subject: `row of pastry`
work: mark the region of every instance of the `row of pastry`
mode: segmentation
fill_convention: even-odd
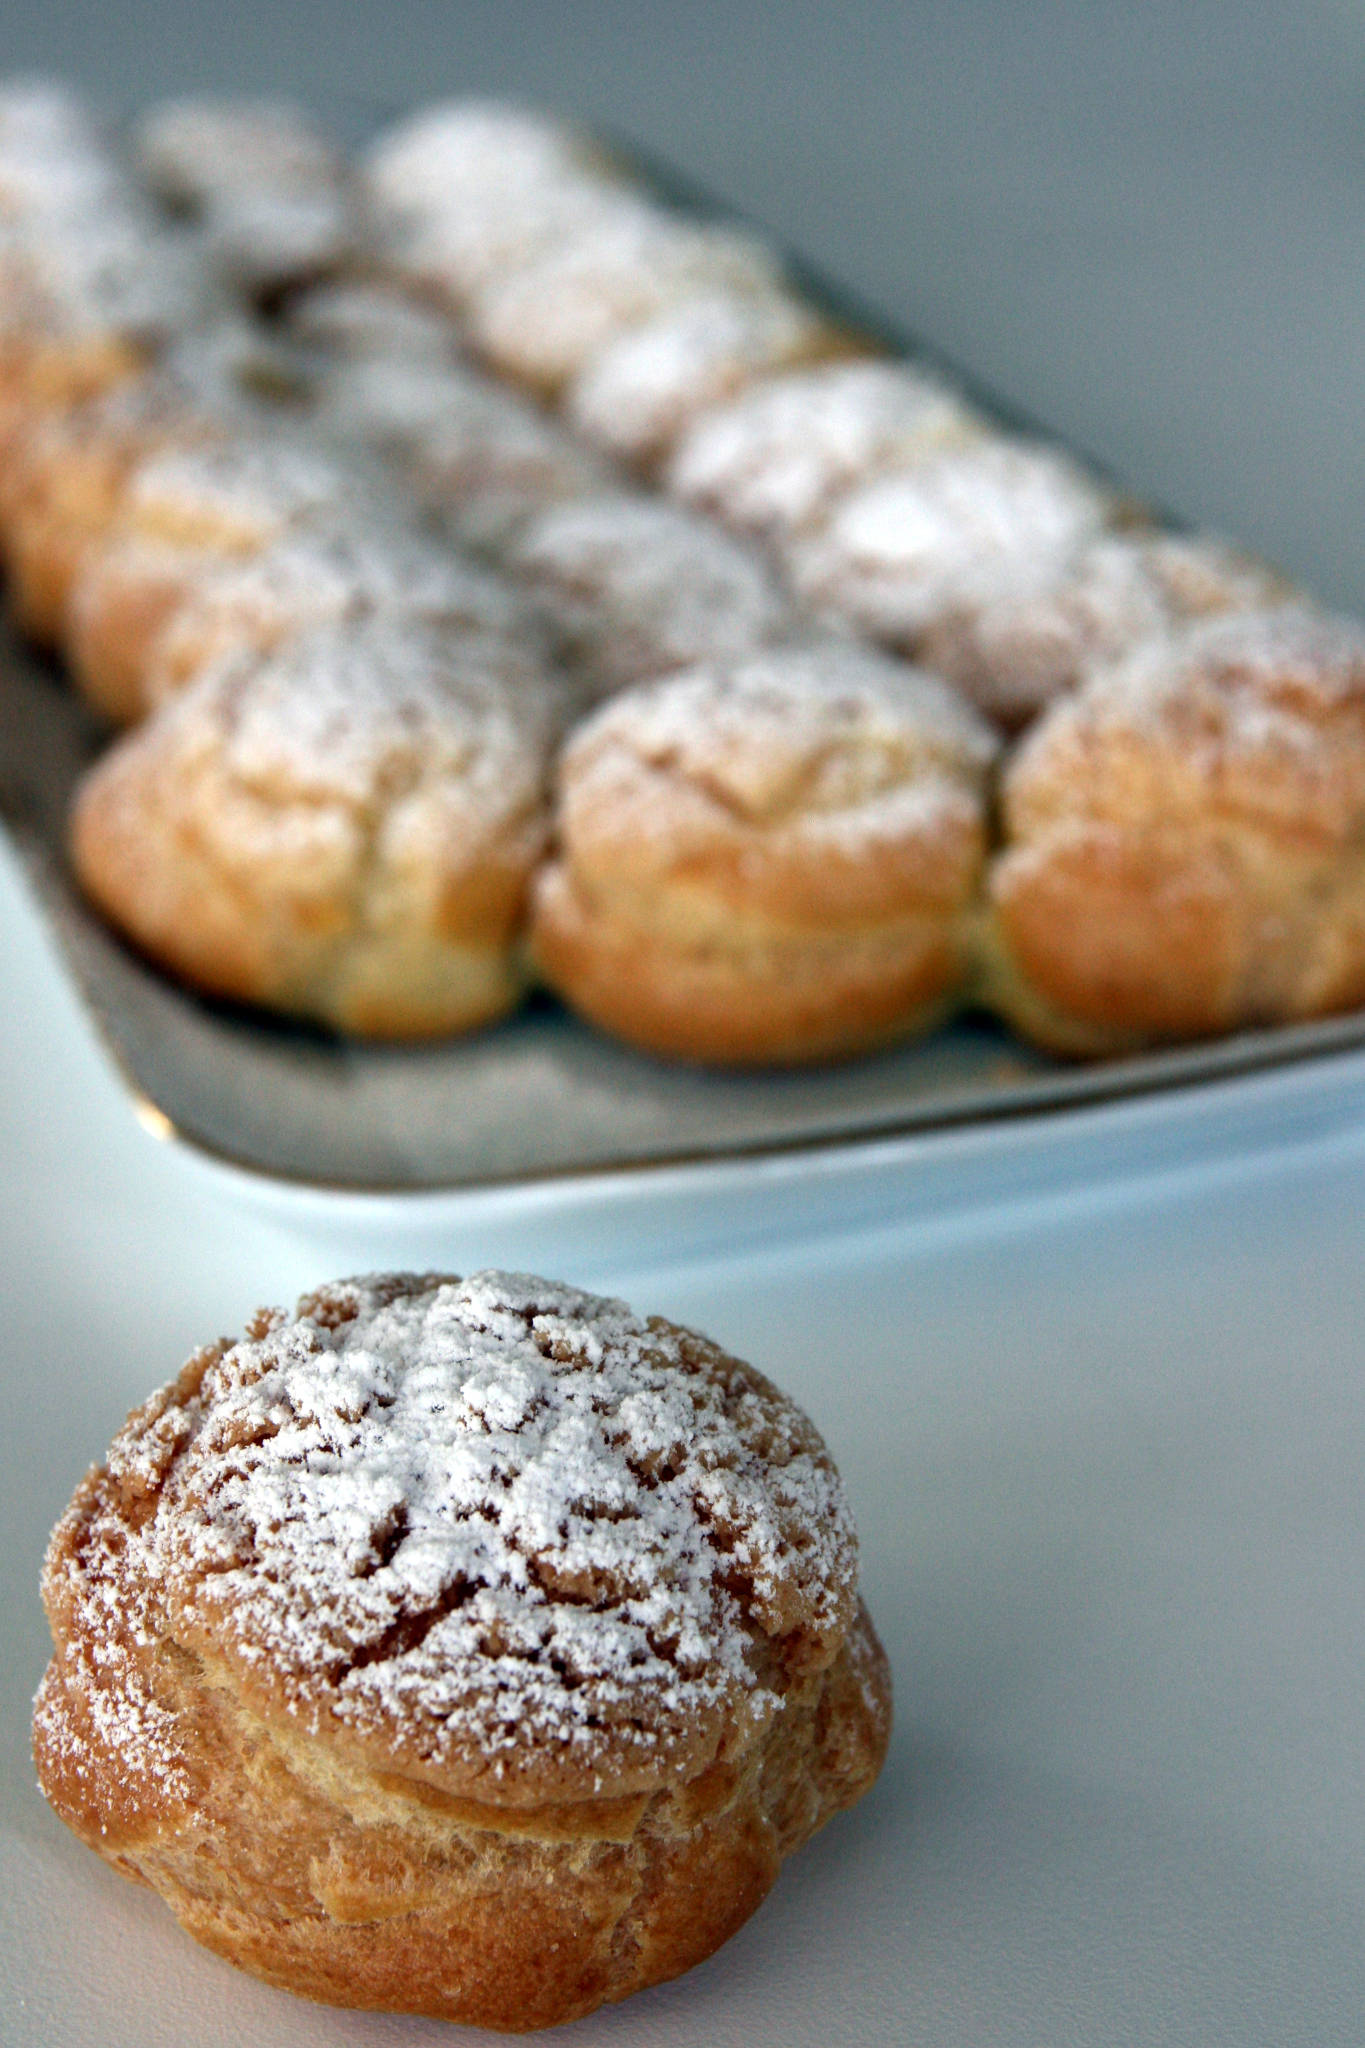
[[[275,258],[268,290],[290,287],[269,331],[222,310],[133,329],[117,302],[80,318],[7,292],[0,313],[8,450],[0,528],[16,609],[31,631],[60,644],[86,693],[118,719],[144,718],[94,769],[75,811],[74,854],[86,888],[136,944],[198,986],[362,1033],[409,1034],[466,1028],[511,1008],[535,971],[587,1017],[651,1050],[729,1063],[828,1057],[898,1037],[982,995],[1044,1042],[1085,1052],[1345,1007],[1365,998],[1353,848],[1365,779],[1362,644],[1354,629],[1288,602],[1258,568],[1208,544],[1124,531],[1107,494],[1052,452],[1003,440],[917,371],[809,339],[807,368],[717,372],[660,474],[754,407],[778,416],[805,392],[830,426],[769,437],[774,469],[735,467],[753,502],[793,506],[835,450],[848,505],[861,489],[847,393],[904,389],[944,417],[915,458],[884,474],[904,496],[920,464],[989,535],[1049,525],[1056,503],[1094,505],[1088,552],[1108,619],[1137,562],[1172,594],[1125,660],[1061,701],[1005,760],[981,718],[939,678],[803,600],[768,523],[704,513],[624,480],[577,402],[571,427],[467,359],[472,345],[507,373],[451,282],[433,294],[431,247],[501,250],[488,278],[537,277],[534,222],[551,212],[572,318],[537,314],[528,333],[593,334],[573,389],[636,341],[646,359],[668,323],[717,324],[722,273],[770,308],[788,287],[748,241],[663,214],[559,128],[483,109],[452,109],[378,146],[359,180],[381,258],[314,290],[302,283],[341,257]],[[150,222],[139,247],[188,247],[207,275],[202,302],[223,291],[223,199],[201,167],[194,233]],[[604,299],[573,239],[595,184],[622,214],[588,236],[597,251],[623,236],[634,256]],[[218,184],[247,181],[260,219],[281,176],[241,134]],[[984,488],[982,462],[1047,476],[1023,522]],[[192,109],[146,123],[146,137],[197,133]],[[82,234],[79,206],[34,248]],[[338,180],[353,250],[363,207]],[[23,249],[22,205],[10,207],[7,256]],[[51,374],[77,336],[81,378]],[[542,275],[521,303],[553,309]],[[1177,627],[1179,609],[1226,615]],[[996,794],[1005,844],[991,850]]]
[[[808,304],[773,252],[731,228],[672,214],[601,148],[563,124],[513,110],[466,103],[434,108],[379,139],[359,174],[387,266],[450,315],[469,351],[561,410],[578,434],[761,554],[806,612],[949,680],[997,725],[1026,735],[983,770],[981,745],[958,744],[956,790],[992,788],[991,852],[982,831],[959,866],[932,832],[919,850],[942,887],[935,930],[952,962],[940,994],[986,1001],[1034,1039],[1089,1054],[1347,1009],[1365,1001],[1365,638],[1355,623],[1328,616],[1259,562],[1211,536],[1164,531],[1058,450],[998,429],[939,374],[883,354]],[[579,791],[578,763],[613,747],[589,734],[570,753],[561,808],[561,861],[580,908],[574,931],[614,920],[616,978],[666,921],[686,956],[685,988],[704,978],[730,914],[698,900],[716,877],[689,837],[645,863],[621,845],[605,871],[600,817],[623,798]],[[701,765],[694,718],[692,743],[667,757],[714,798],[728,771]],[[777,765],[785,749],[755,726],[752,747],[788,794],[801,783]],[[825,896],[807,870],[798,888],[779,889],[783,920]],[[604,733],[653,723],[620,703],[600,723]],[[631,783],[657,801],[662,779],[655,759]],[[670,876],[645,910],[641,874]],[[748,838],[726,857],[754,872]],[[727,788],[727,832],[745,808]],[[844,872],[824,846],[820,874]]]
[[[679,218],[571,129],[521,112],[462,103],[421,114],[375,144],[360,173],[377,243],[390,269],[450,313],[469,349],[500,375],[557,406],[580,435],[742,539],[756,542],[803,606],[946,676],[1007,730],[1024,725],[1052,696],[1161,631],[1212,614],[1257,608],[1286,595],[1283,583],[1259,563],[1210,538],[1156,534],[1137,508],[1053,446],[1003,432],[937,370],[896,358],[809,304],[772,249],[728,225]]]
[[[87,891],[134,943],[197,987],[360,1032],[417,1033],[466,1028],[507,1011],[525,991],[521,936],[529,877],[544,848],[549,750],[563,719],[562,686],[526,610],[502,581],[422,531],[405,490],[375,467],[326,451],[289,386],[277,394],[269,335],[250,321],[219,228],[233,207],[211,193],[182,222],[158,211],[113,145],[63,94],[22,89],[0,97],[0,187],[9,275],[19,284],[0,299],[6,458],[0,478],[0,536],[13,615],[30,638],[62,653],[80,689],[104,715],[133,729],[104,754],[79,790],[72,829],[74,864]],[[128,251],[153,277],[167,247],[198,282],[190,304],[135,323],[86,252],[103,246],[103,193],[125,187],[141,215]],[[57,210],[44,200],[41,153],[106,168],[66,184],[92,193]],[[32,203],[4,167],[33,158]],[[268,216],[272,177],[258,167],[253,205]]]

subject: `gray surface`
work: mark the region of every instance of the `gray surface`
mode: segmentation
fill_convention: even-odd
[[[739,1942],[690,1980],[580,2027],[578,2041],[950,2048],[1355,2048],[1365,2005],[1365,1686],[1359,1474],[1365,1447],[1365,1149],[1358,1112],[1278,1163],[1260,1155],[1277,1119],[1271,1104],[1240,1161],[1124,1185],[1125,1140],[1116,1138],[1103,1198],[1019,1199],[989,1213],[651,1276],[629,1202],[569,1277],[625,1285],[641,1304],[689,1315],[753,1356],[811,1404],[853,1483],[870,1586],[898,1668],[901,1733],[880,1792],[811,1848]],[[124,98],[208,80],[292,86],[355,115],[448,83],[517,86],[615,121],[758,213],[1160,499],[1235,527],[1345,601],[1365,584],[1358,385],[1365,314],[1359,116],[1365,25],[1356,6],[1136,5],[784,7],[524,4],[204,10],[10,3],[4,26],[9,61],[72,68]],[[320,1221],[259,1218],[135,1128],[1,853],[0,1352],[11,1391],[0,1494],[5,1659],[0,1666],[0,2038],[18,2048],[206,2048],[454,2039],[443,2031],[299,2008],[190,1950],[147,1897],[109,1877],[48,1819],[30,1786],[23,1727],[45,1640],[32,1589],[44,1530],[124,1412],[202,1337],[321,1277],[330,1240]],[[490,1226],[459,1257],[498,1261],[509,1239]]]

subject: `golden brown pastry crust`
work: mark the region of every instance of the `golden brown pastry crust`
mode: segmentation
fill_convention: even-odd
[[[1326,1014],[1365,1002],[1365,864],[1358,849],[1365,820],[1365,635],[1355,625],[1300,608],[1211,621],[1154,643],[1047,712],[1008,765],[1002,790],[1006,846],[991,870],[981,945],[986,994],[1025,1034],[1061,1051],[1090,1054]]]
[[[145,351],[123,337],[103,335],[78,339],[57,334],[0,331],[0,454],[7,467],[41,417],[61,414],[141,377],[147,368]],[[9,488],[0,482],[0,524]]]
[[[721,1067],[802,1065],[836,1060],[930,1030],[948,1017],[964,978],[963,953],[941,918],[903,916],[864,936],[832,935],[823,944],[804,933],[767,935],[714,947],[655,934],[629,914],[583,891],[563,864],[552,863],[537,873],[533,901],[533,951],[537,970],[570,1007],[599,1028],[654,1055]]]
[[[204,573],[205,559],[201,550],[124,536],[90,546],[72,578],[62,624],[63,651],[71,675],[86,699],[116,725],[131,724],[148,709],[146,679],[149,660],[166,625],[191,594]]]
[[[262,1311],[241,1344],[211,1346],[129,1421],[54,1533],[43,1582],[56,1650],[35,1705],[34,1742],[42,1788],[62,1818],[119,1871],[153,1885],[193,1936],[266,1979],[305,1996],[517,2030],[555,2024],[683,1971],[724,1941],[763,1898],[783,1858],[870,1786],[889,1735],[890,1672],[853,1585],[853,1539],[837,1481],[814,1429],[759,1375],[690,1332],[549,1283],[493,1273],[468,1280],[394,1275],[322,1290],[288,1319]],[[456,1504],[470,1488],[499,1512],[486,1543],[464,1538]],[[281,1486],[296,1489],[292,1522],[269,1534]],[[419,1450],[428,1429],[451,1446],[442,1473]],[[511,1664],[506,1651],[533,1624],[542,1650]],[[331,1448],[302,1470],[290,1460],[316,1439]],[[330,1517],[308,1495],[331,1473]]]
[[[72,821],[73,860],[84,888],[121,931],[159,962],[200,988],[363,1035],[400,1038],[473,1028],[511,1009],[525,988],[519,938],[529,877],[544,843],[547,758],[556,707],[520,667],[507,675],[504,647],[479,634],[444,634],[407,620],[377,616],[303,634],[275,654],[231,656],[104,755],[79,790]]]
[[[1290,599],[1290,586],[1263,564],[1210,536],[1142,532],[1109,535],[1081,550],[1075,558],[944,612],[919,639],[917,657],[945,676],[1007,732],[1022,729],[1049,701],[1154,640],[1200,619],[1271,608]]]
[[[139,464],[160,447],[198,445],[220,438],[223,428],[195,409],[183,387],[151,376],[119,384],[70,409],[31,417],[27,429],[18,437],[0,491],[0,540],[10,581],[10,604],[20,628],[41,644],[55,646],[61,640],[71,588],[88,551],[108,536],[117,520],[124,493]]]
[[[1068,457],[1041,444],[993,435],[926,453],[906,467],[852,486],[828,506],[823,524],[793,537],[784,551],[784,562],[802,599],[875,639],[918,659],[926,636],[942,619],[1063,569],[1110,525],[1120,509],[1109,494]]]
[[[780,1064],[833,1057],[904,1035],[938,1019],[957,993],[963,976],[963,923],[985,855],[985,777],[994,746],[974,715],[933,679],[845,642],[825,642],[686,673],[615,699],[573,737],[561,762],[557,858],[537,877],[531,943],[539,968],[558,993],[597,1024],[653,1052],[722,1064]]]

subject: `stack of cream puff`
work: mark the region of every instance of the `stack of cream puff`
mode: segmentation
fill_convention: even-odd
[[[1362,810],[1347,769],[1361,683],[1355,636],[1254,559],[1209,536],[1169,533],[1063,451],[1001,429],[939,370],[888,355],[808,303],[762,239],[667,208],[593,139],[563,122],[482,102],[441,105],[381,137],[351,172],[302,117],[281,106],[184,104],[153,111],[137,134],[138,177],[93,120],[60,92],[0,93],[0,397],[0,536],[17,622],[63,654],[90,702],[131,731],[96,769],[77,806],[76,862],[87,891],[136,945],[198,987],[352,1032],[459,1031],[505,1012],[538,976],[588,1019],[650,1051],[710,1063],[772,1065],[833,1058],[916,1033],[965,1004],[983,1001],[1044,1046],[1083,1055],[1319,1014],[1359,1003],[1353,853]],[[505,807],[456,790],[497,762]],[[427,829],[428,765],[443,783],[441,832]]]

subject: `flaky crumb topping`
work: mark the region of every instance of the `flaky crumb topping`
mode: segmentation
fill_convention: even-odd
[[[779,1710],[785,1687],[833,1658],[852,1612],[856,1544],[839,1481],[812,1425],[759,1375],[695,1334],[577,1290],[524,1276],[486,1272],[469,1278],[386,1276],[328,1287],[301,1302],[295,1316],[262,1311],[244,1341],[206,1353],[123,1429],[103,1474],[54,1539],[47,1592],[58,1634],[111,1641],[121,1631],[160,1634],[231,1670],[249,1698],[297,1717],[309,1730],[344,1728],[440,1779],[494,1797],[549,1796],[565,1782],[637,1787],[660,1782],[743,1740]]]

